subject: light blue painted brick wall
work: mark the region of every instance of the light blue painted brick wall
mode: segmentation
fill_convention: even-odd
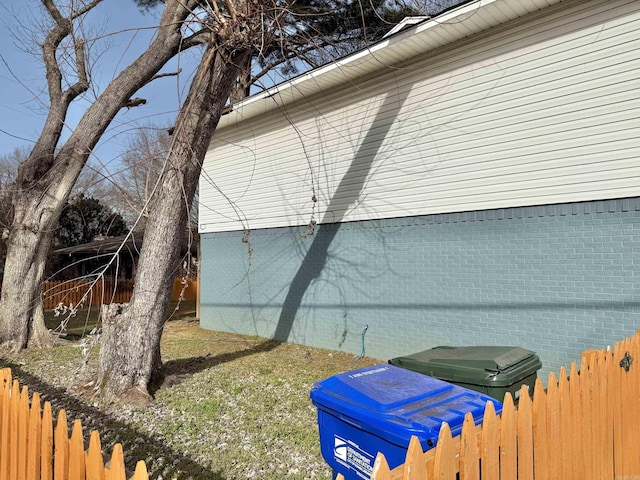
[[[202,327],[279,339],[360,354],[363,327],[369,325],[365,338],[365,354],[383,360],[440,345],[517,345],[537,351],[543,363],[542,376],[580,359],[580,352],[587,348],[604,348],[640,328],[640,198],[462,213],[321,226],[314,236],[303,238],[305,228],[285,228],[253,231],[250,235],[251,258],[241,232],[202,234],[201,323]]]

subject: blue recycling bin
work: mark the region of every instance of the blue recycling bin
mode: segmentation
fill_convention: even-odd
[[[418,373],[391,365],[377,365],[339,374],[314,384],[310,393],[312,403],[317,407],[321,452],[325,461],[334,469],[334,477],[339,473],[343,474],[346,480],[369,479],[377,453],[382,451],[391,469],[404,463],[411,436],[417,436],[424,452],[436,446],[441,424],[447,422],[454,436],[460,434],[466,412],[471,412],[476,423],[481,424],[486,403],[491,401],[499,414],[503,404],[489,396]]]

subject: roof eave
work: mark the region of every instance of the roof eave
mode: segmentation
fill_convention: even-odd
[[[476,0],[465,4],[385,38],[369,47],[272,87],[246,99],[234,106],[234,111],[220,119],[219,129],[284,106],[375,71],[382,65],[392,65],[447,45],[533,12],[561,2],[562,0]]]

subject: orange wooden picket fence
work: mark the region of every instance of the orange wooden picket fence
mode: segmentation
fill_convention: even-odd
[[[98,281],[84,280],[54,281],[45,282],[43,293],[44,309],[54,309],[60,304],[68,306],[82,304],[83,307],[96,306],[114,303],[125,303],[130,301],[134,285],[134,280],[118,280],[107,279]],[[196,300],[198,281],[190,278],[186,280],[177,277],[174,282],[172,294],[172,301],[177,301],[182,293],[183,300]]]
[[[617,343],[613,351],[590,350],[583,353],[580,370],[573,364],[568,375],[564,368],[558,376],[550,374],[546,391],[540,379],[536,383],[532,401],[525,386],[521,391],[517,410],[509,393],[505,398],[502,414],[497,417],[492,403],[487,404],[482,425],[476,427],[470,413],[465,418],[461,435],[453,439],[448,425],[443,423],[436,448],[423,453],[417,438],[412,438],[404,464],[390,471],[382,453],[376,458],[371,479],[380,480],[454,480],[458,478],[462,480],[543,480],[547,479],[580,480],[640,480],[640,331],[635,336]]]
[[[98,280],[94,281],[88,280],[70,280],[68,281],[46,281],[43,290],[43,301],[45,309],[51,309],[55,308],[59,305],[75,305],[82,304],[83,307],[98,306],[102,304],[119,303],[125,303],[129,301],[133,292],[134,280]]]
[[[0,480],[126,480],[126,474],[122,446],[116,443],[107,467],[104,463],[98,431],[91,432],[88,448],[85,452],[81,422],[75,420],[70,438],[65,410],[60,410],[54,429],[50,402],[45,402],[41,410],[39,393],[33,393],[30,400],[27,385],[21,388],[17,380],[12,380],[11,369],[0,369]],[[147,470],[144,461],[139,461],[131,480],[148,480]]]

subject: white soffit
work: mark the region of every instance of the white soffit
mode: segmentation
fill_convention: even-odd
[[[235,105],[233,111],[221,118],[218,127],[222,128],[270,111],[378,70],[383,66],[389,66],[481,32],[490,28],[561,2],[563,0],[477,0],[458,7],[391,36],[367,48],[319,68],[313,70],[250,97]]]

